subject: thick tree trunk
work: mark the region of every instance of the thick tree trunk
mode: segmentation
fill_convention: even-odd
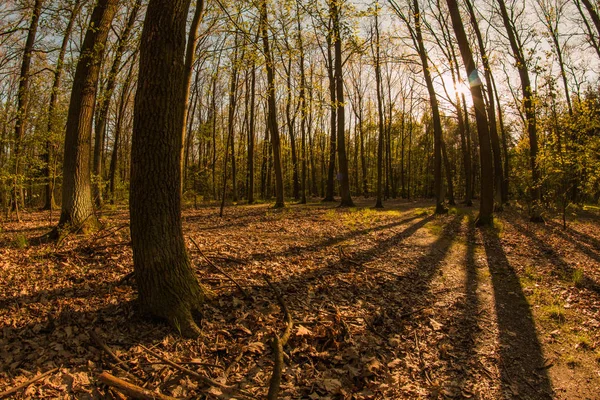
[[[485,105],[483,97],[482,84],[477,71],[456,0],[447,0],[453,27],[458,43],[460,51],[469,81],[471,94],[474,104],[480,149],[481,181],[481,191],[480,208],[476,223],[479,226],[493,224],[494,198],[493,171],[489,124],[487,117]]]
[[[65,139],[65,149],[63,169],[62,208],[58,228],[78,229],[84,232],[95,229],[99,223],[94,214],[91,187],[90,154],[92,128],[94,113],[98,80],[107,37],[111,22],[117,10],[118,0],[98,0],[92,14],[89,26],[85,36],[79,60],[77,64],[70,101]]]
[[[596,28],[599,38],[600,36],[600,17],[598,13],[591,2],[588,0],[581,0],[585,6]]]
[[[138,12],[141,6],[141,0],[136,0],[131,10],[126,24],[119,38],[119,42],[116,49],[112,66],[109,72],[105,89],[99,98],[97,106],[98,110],[95,126],[95,132],[92,174],[95,178],[93,185],[93,191],[92,195],[96,206],[101,207],[103,202],[102,195],[102,161],[107,125],[107,120],[111,99],[117,83],[117,77],[121,64],[122,57],[128,44],[129,37],[135,23]]]
[[[182,230],[181,213],[181,148],[184,114],[185,79],[184,74],[185,27],[190,0],[150,0],[148,7],[140,45],[140,68],[134,112],[130,198],[131,232],[135,274],[141,307],[151,314],[165,319],[184,336],[193,337],[199,335],[200,331],[193,319],[193,314],[200,309],[207,293],[200,285],[193,271],[187,252]]]

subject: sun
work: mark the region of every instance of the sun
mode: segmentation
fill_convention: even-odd
[[[470,89],[467,83],[460,79],[456,82],[456,86],[453,81],[451,73],[448,72],[441,75],[442,79],[442,83],[448,93],[448,94],[452,95],[456,93],[460,96],[464,95],[467,96],[470,94]]]

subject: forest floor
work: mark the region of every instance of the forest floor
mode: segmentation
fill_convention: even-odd
[[[267,204],[229,206],[221,219],[215,206],[184,210],[184,231],[199,279],[216,294],[214,300],[206,305],[199,325],[204,335],[194,340],[183,339],[172,328],[140,316],[135,304],[136,292],[134,280],[123,279],[133,270],[126,210],[104,211],[105,228],[92,236],[69,236],[57,244],[29,244],[52,227],[48,212],[25,213],[23,223],[3,222],[0,240],[0,393],[51,370],[50,374],[10,396],[17,398],[122,398],[120,394],[99,382],[98,377],[103,370],[148,389],[178,398],[233,398],[237,393],[208,385],[155,357],[152,352],[221,383],[242,390],[246,397],[265,398],[274,363],[270,340],[285,328],[277,298],[262,276],[267,274],[293,316],[294,328],[287,346],[280,398],[382,399],[455,398],[492,399],[600,399],[600,217],[596,211],[580,211],[569,217],[567,229],[551,218],[544,224],[531,224],[513,208],[499,214],[494,228],[477,229],[472,225],[476,210],[462,207],[451,208],[448,215],[434,217],[431,202],[388,201],[384,210],[371,210],[372,200],[359,200],[356,208],[340,209],[331,204],[290,205],[283,209],[272,209]],[[207,264],[189,239],[193,238],[208,258],[245,288],[250,298],[244,298],[232,282]],[[121,361],[120,365],[98,344],[103,342]]]

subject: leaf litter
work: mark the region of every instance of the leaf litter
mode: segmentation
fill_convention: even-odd
[[[267,274],[281,295],[294,319],[294,330],[285,348],[280,397],[317,399],[432,398],[540,398],[585,399],[600,391],[600,225],[596,215],[583,215],[570,222],[566,231],[551,220],[543,225],[530,224],[512,209],[499,215],[496,229],[477,230],[472,227],[474,211],[463,207],[446,216],[432,216],[431,204],[423,202],[389,201],[383,211],[372,210],[362,199],[356,208],[342,209],[318,203],[275,210],[266,205],[228,207],[224,218],[219,218],[216,207],[184,210],[184,232],[199,279],[215,293],[215,299],[205,305],[199,325],[203,334],[195,340],[184,339],[159,321],[153,321],[138,311],[126,212],[118,210],[103,213],[104,229],[90,236],[68,236],[59,245],[35,244],[34,239],[49,230],[48,212],[27,213],[23,224],[4,222],[0,234],[0,393],[56,368],[54,372],[12,394],[16,398],[124,398],[120,393],[97,380],[103,371],[151,391],[177,398],[265,398],[274,364],[271,337],[284,331],[283,314],[274,295],[261,276]],[[192,243],[191,238],[210,261],[241,285],[250,297],[246,300],[232,281],[210,266]],[[176,363],[177,369],[149,353]]]

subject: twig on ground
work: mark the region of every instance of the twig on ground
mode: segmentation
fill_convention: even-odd
[[[244,297],[244,298],[249,299],[250,297],[243,287],[231,276],[229,274],[222,270],[213,263],[202,251],[199,246],[196,242],[192,237],[189,237],[190,240],[194,245],[199,252],[201,256],[205,259],[207,263],[217,271],[226,277],[234,283],[240,291]]]
[[[129,373],[130,369],[112,350],[93,330],[90,330],[89,333],[90,336],[104,351],[123,368]]]
[[[116,389],[126,395],[134,399],[149,400],[157,399],[162,400],[175,400],[175,398],[167,395],[160,394],[145,388],[140,387],[131,383],[116,377],[105,371],[99,375],[98,379],[105,384]]]
[[[5,391],[0,393],[0,399],[3,398],[7,397],[17,392],[22,389],[23,389],[36,382],[57,371],[58,369],[59,368],[54,368],[33,378],[14,387]]]
[[[294,325],[292,317],[283,299],[278,291],[270,281],[267,275],[263,275],[264,279],[273,291],[284,314],[286,325],[283,335],[279,338],[275,333],[272,344],[274,355],[274,364],[273,373],[271,377],[267,399],[272,400],[277,399],[279,392],[284,363],[284,353],[283,348],[287,343]]]
[[[347,256],[342,246],[338,246],[339,255],[342,262],[346,262],[361,268],[379,272],[390,275],[398,279],[402,279],[406,277],[404,277],[395,273],[378,268],[368,266],[363,263],[353,260]]]

